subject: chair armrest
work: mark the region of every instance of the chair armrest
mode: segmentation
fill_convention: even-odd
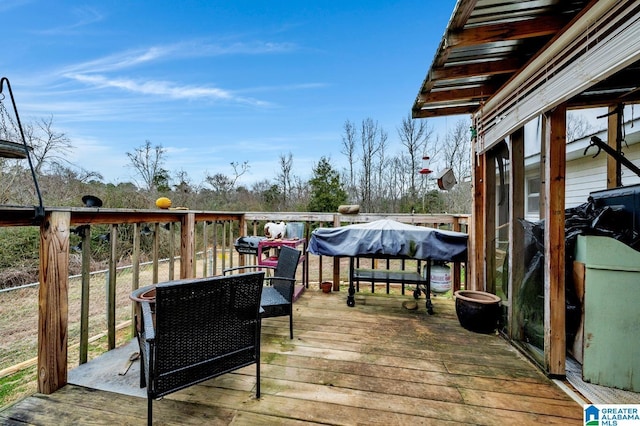
[[[139,302],[141,306],[142,310],[145,340],[149,343],[155,339],[155,331],[153,322],[153,318],[151,309],[150,302],[146,301],[141,301],[143,302]]]
[[[273,289],[282,295],[283,298],[289,302],[291,302],[294,291],[294,288],[296,280],[295,278],[281,277],[265,277],[265,282],[269,283]]]
[[[266,281],[278,280],[287,281],[291,282],[295,284],[296,280],[296,278],[281,277],[273,276],[268,276],[270,277],[265,277],[264,280]]]
[[[274,270],[277,269],[273,266],[257,265],[244,265],[246,266],[241,266],[223,269],[223,275],[226,275],[228,271],[229,272],[236,271],[236,270],[253,269],[253,270],[260,269],[270,269]]]

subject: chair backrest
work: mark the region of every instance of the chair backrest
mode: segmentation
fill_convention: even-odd
[[[273,287],[284,296],[287,301],[292,301],[294,282],[299,261],[301,254],[299,250],[286,246],[281,246],[278,261],[271,282]],[[288,280],[280,280],[277,278],[285,278]]]
[[[281,246],[277,264],[274,272],[274,276],[278,277],[289,278],[295,278],[295,276],[301,253],[299,250],[286,246]]]
[[[247,365],[256,362],[256,350],[259,356],[260,302],[264,272],[253,272],[242,274],[176,281],[158,284],[156,288],[155,315],[156,320],[155,351],[155,369],[152,380],[153,394],[160,396]]]

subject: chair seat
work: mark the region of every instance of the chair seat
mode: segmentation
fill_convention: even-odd
[[[259,317],[264,318],[282,316],[289,316],[289,320],[290,338],[293,339],[293,309],[292,305],[296,279],[296,272],[301,256],[301,251],[288,246],[284,245],[280,249],[277,264],[274,269],[273,275],[265,279],[272,285],[263,287],[261,302],[262,311]],[[245,266],[234,267],[223,270],[223,276],[237,269],[256,268],[264,268],[264,265],[247,265]]]
[[[272,287],[264,287],[262,292],[261,299],[261,305],[263,309],[270,306],[282,305],[286,305],[290,303],[274,288]]]

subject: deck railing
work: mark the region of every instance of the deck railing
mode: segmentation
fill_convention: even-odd
[[[137,289],[140,284],[141,235],[145,234],[152,239],[150,252],[152,267],[151,283],[159,282],[160,252],[168,253],[168,271],[162,275],[162,279],[188,278],[219,274],[223,268],[233,266],[234,258],[240,265],[254,262],[251,256],[235,254],[234,242],[237,237],[245,235],[262,235],[264,223],[271,221],[303,222],[306,242],[317,227],[332,227],[355,223],[365,223],[384,218],[411,224],[467,232],[468,215],[408,215],[396,214],[372,215],[366,214],[348,215],[325,213],[222,212],[183,210],[142,210],[87,208],[47,208],[44,219],[40,224],[40,251],[38,333],[38,391],[46,394],[54,392],[67,383],[68,311],[68,298],[70,245],[71,235],[75,233],[82,243],[73,248],[80,250],[82,262],[82,293],[80,307],[80,364],[87,360],[90,265],[91,261],[91,227],[108,227],[108,236],[102,240],[109,245],[109,256],[106,287],[106,316],[108,349],[116,348],[116,294],[119,245],[118,233],[120,229],[130,232],[131,290]],[[34,226],[32,209],[19,207],[0,207],[0,226]],[[311,271],[308,267],[303,270],[305,283],[323,281],[323,257],[319,256],[318,267]],[[340,259],[333,258],[330,270],[336,290],[341,280]],[[460,276],[459,264],[454,266],[453,277]],[[197,253],[204,253],[200,267]]]

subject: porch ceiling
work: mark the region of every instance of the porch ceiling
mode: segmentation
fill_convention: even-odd
[[[475,113],[508,82],[520,72],[556,38],[567,30],[575,20],[598,1],[585,0],[458,0],[439,46],[412,108],[413,118],[420,118]],[[640,62],[637,61],[605,79],[592,85],[569,101],[569,108],[637,102],[640,98],[639,82],[637,76],[640,69]]]

